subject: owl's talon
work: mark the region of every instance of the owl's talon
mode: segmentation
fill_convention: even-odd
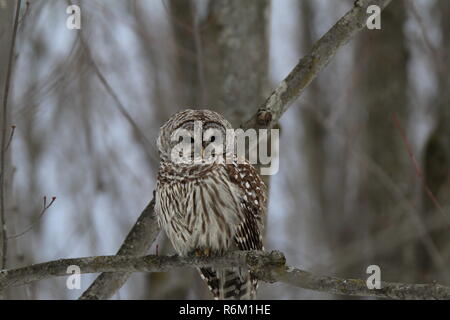
[[[210,257],[212,254],[212,252],[210,248],[206,248],[202,249],[196,249],[193,251],[193,255],[195,255],[197,257]]]

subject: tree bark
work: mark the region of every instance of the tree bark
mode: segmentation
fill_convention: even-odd
[[[286,265],[286,260],[283,254],[278,251],[265,252],[259,251],[234,251],[223,256],[204,258],[195,257],[161,256],[150,255],[141,257],[125,256],[104,256],[70,259],[61,259],[17,269],[0,271],[0,291],[8,287],[22,285],[56,276],[67,276],[67,268],[72,265],[80,266],[80,273],[117,272],[127,273],[134,272],[165,272],[176,269],[188,267],[228,267],[247,266],[260,280],[271,283],[280,282],[301,288],[337,294],[395,299],[450,299],[450,288],[435,283],[431,284],[411,284],[380,282],[380,289],[369,289],[365,281],[360,279],[344,279],[326,276],[318,276],[303,270]]]
[[[206,19],[200,22],[199,27],[201,43],[201,50],[199,59],[202,63],[200,67],[203,81],[202,88],[203,103],[205,108],[211,108],[222,114],[236,127],[253,114],[254,108],[262,102],[266,94],[268,77],[268,28],[269,0],[250,1],[216,0],[208,2],[208,13]]]

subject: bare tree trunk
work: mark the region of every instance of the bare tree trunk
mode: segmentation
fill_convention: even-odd
[[[424,222],[435,220],[441,221],[442,225],[446,227],[441,230],[429,233],[431,238],[439,253],[442,257],[446,266],[450,266],[450,128],[449,124],[450,116],[450,79],[447,70],[440,68],[441,65],[449,66],[450,60],[450,40],[447,34],[450,29],[450,2],[441,0],[436,3],[435,12],[441,15],[441,30],[443,42],[439,52],[443,53],[436,62],[435,60],[439,88],[437,96],[434,103],[435,119],[434,127],[425,145],[423,157],[426,184],[423,189],[423,209],[422,218]],[[424,281],[430,280],[447,281],[449,279],[441,276],[439,268],[431,263],[432,259],[424,246],[419,243],[418,258],[417,264],[421,275],[420,279]]]
[[[199,52],[201,52],[199,45],[199,37],[196,22],[197,19],[195,1],[187,0],[172,0],[169,2],[170,8],[170,19],[175,41],[175,68],[176,72],[174,82],[180,107],[199,108],[204,108],[202,101],[199,72],[200,58]]]
[[[389,226],[400,225],[414,221],[411,215],[416,213],[405,209],[410,200],[412,176],[411,165],[400,131],[394,124],[392,120],[395,113],[402,125],[406,128],[408,111],[407,88],[407,71],[408,53],[404,34],[405,8],[403,0],[394,1],[382,14],[382,30],[367,30],[357,44],[357,56],[359,60],[360,72],[357,90],[359,98],[357,107],[363,113],[361,122],[365,124],[362,129],[361,150],[368,157],[368,161],[362,162],[359,169],[361,174],[358,189],[358,206],[347,223],[354,234],[342,233],[342,241],[360,243],[360,248],[354,252],[360,255],[360,263],[347,270],[343,270],[345,274],[363,274],[368,265],[375,264],[380,267],[384,279],[406,280],[404,276],[410,276],[402,270],[411,268],[408,249],[405,245],[396,250],[381,254],[386,249],[376,240],[378,235]],[[396,233],[388,234],[389,239],[396,239]],[[412,223],[411,228],[418,227]]]
[[[320,82],[315,80],[308,88],[308,101],[312,102],[311,104],[307,103],[301,110],[300,117],[303,124],[303,132],[304,136],[300,148],[305,155],[306,161],[308,184],[311,203],[313,208],[311,214],[314,220],[315,227],[320,232],[313,232],[314,241],[317,243],[323,242],[324,238],[330,236],[330,226],[334,228],[334,224],[329,222],[332,217],[327,217],[330,212],[327,208],[327,199],[325,187],[326,183],[327,157],[325,142],[327,134],[324,124],[325,119],[323,119],[326,109],[326,102],[323,97],[324,92]],[[314,36],[313,32],[314,24],[314,17],[313,2],[309,0],[305,0],[300,2],[299,6],[302,35],[302,41],[301,46],[306,53],[311,48],[314,43]]]
[[[245,120],[249,118],[256,106],[262,103],[267,89],[268,59],[268,22],[269,0],[250,1],[216,0],[208,2],[208,13],[206,18],[200,23],[199,28],[201,45],[200,58],[201,64],[202,93],[205,107],[213,109],[223,114],[236,127]]]

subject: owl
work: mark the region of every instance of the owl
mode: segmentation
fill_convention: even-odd
[[[161,127],[157,143],[161,160],[158,173],[155,197],[155,212],[160,226],[166,233],[177,253],[182,256],[197,255],[209,256],[221,255],[234,250],[263,250],[262,237],[263,217],[266,211],[266,188],[257,171],[251,164],[237,156],[234,151],[235,139],[231,139],[232,126],[221,114],[207,110],[185,110],[175,114]],[[215,299],[256,299],[257,278],[245,267],[226,268],[199,268],[200,275],[205,281]],[[214,161],[198,161],[198,155],[203,156],[208,149],[214,149],[210,156]],[[210,148],[213,143],[216,148]]]

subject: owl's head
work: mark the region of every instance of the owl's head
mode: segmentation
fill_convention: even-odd
[[[228,145],[234,143],[231,124],[220,114],[209,110],[195,110],[187,109],[173,115],[160,129],[157,145],[159,150],[160,156],[163,161],[170,161],[179,164],[195,164],[191,161],[199,157],[203,158],[213,156],[225,155],[226,151],[230,149]]]

